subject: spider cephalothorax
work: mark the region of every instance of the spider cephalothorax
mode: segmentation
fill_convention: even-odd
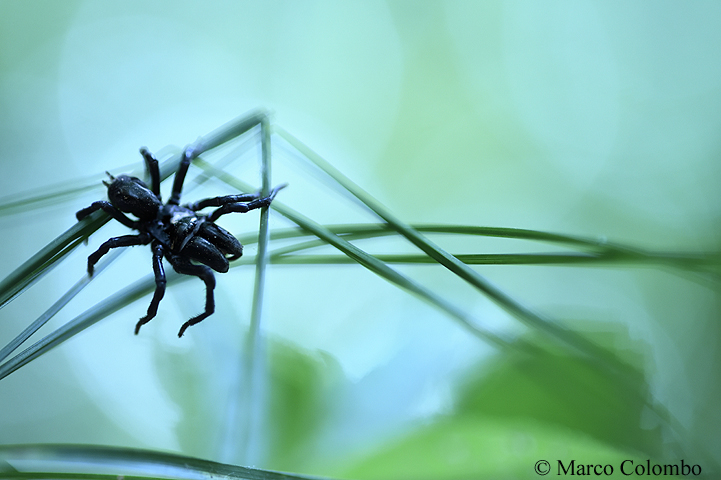
[[[107,186],[109,201],[98,201],[77,212],[76,217],[80,220],[101,209],[126,226],[139,232],[135,235],[126,235],[109,239],[88,257],[88,273],[92,276],[95,263],[112,248],[150,244],[152,250],[156,289],[146,315],[139,320],[135,329],[136,335],[142,326],[156,316],[159,304],[165,293],[166,279],[162,260],[164,256],[178,273],[196,276],[204,281],[206,288],[205,312],[192,318],[183,324],[177,336],[181,337],[187,328],[198,323],[212,314],[215,308],[213,292],[216,283],[212,270],[223,273],[228,271],[230,261],[240,258],[242,254],[242,245],[234,236],[214,223],[222,215],[234,212],[244,213],[254,209],[269,206],[277,193],[284,185],[274,188],[267,197],[260,198],[260,194],[247,194],[231,195],[208,198],[186,205],[179,205],[182,187],[191,161],[195,156],[192,149],[186,148],[182,156],[179,168],[176,174],[170,199],[163,205],[160,194],[160,177],[158,163],[154,156],[144,147],[139,150],[144,158],[151,183],[150,187],[138,178],[125,175],[114,177],[109,174],[111,183],[102,182]],[[197,212],[207,207],[220,207],[206,215]],[[125,213],[133,214],[139,220],[132,220]]]

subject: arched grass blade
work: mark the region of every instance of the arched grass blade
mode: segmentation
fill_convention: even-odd
[[[549,243],[568,244],[579,247],[579,251],[545,253],[541,252],[510,254],[453,254],[466,264],[483,265],[563,265],[596,266],[611,264],[647,265],[659,267],[668,267],[708,274],[705,269],[721,263],[721,256],[708,253],[683,254],[675,253],[651,252],[618,245],[605,244],[601,246],[593,241],[547,233],[548,237],[545,241]],[[503,229],[460,225],[422,224],[410,226],[420,232],[435,234],[496,237],[538,240],[532,231],[517,229]],[[326,264],[341,263],[349,263],[347,257],[327,255],[313,255],[294,256],[290,254],[326,245],[324,241],[316,239],[297,243],[289,246],[274,250],[271,262],[307,264],[320,263]],[[387,224],[355,224],[353,225],[325,225],[329,230],[347,240],[366,239],[398,234]],[[431,257],[424,255],[386,255],[380,254],[375,257],[391,263],[428,264],[438,264]],[[274,231],[271,239],[283,239],[306,236],[307,232],[291,229]],[[543,236],[546,232],[536,232]]]
[[[703,273],[712,273],[707,270],[721,265],[721,252],[700,252],[688,253],[666,252],[655,252],[605,241],[525,229],[468,225],[432,224],[411,224],[411,228],[424,233],[506,238],[562,245],[573,247],[571,252],[540,254],[539,263],[545,263],[544,256],[559,255],[559,263],[566,264],[564,256],[569,256],[571,263],[598,263],[623,263],[641,265],[665,266]],[[387,223],[367,223],[363,224],[342,224],[324,225],[333,233],[352,240],[394,235],[399,233]],[[283,239],[309,235],[305,231],[294,229],[283,229],[272,232],[271,239]],[[509,264],[517,264],[515,259],[508,254],[498,254],[499,256],[508,255]],[[481,261],[485,254],[471,254]],[[504,262],[491,261],[492,264],[503,264]],[[531,264],[535,263],[531,256]],[[324,245],[324,241],[317,244]],[[552,259],[548,263],[555,263]]]

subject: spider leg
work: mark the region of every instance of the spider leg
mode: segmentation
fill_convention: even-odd
[[[182,337],[187,328],[200,322],[214,313],[215,308],[213,291],[215,287],[215,279],[213,274],[211,268],[204,265],[198,265],[191,263],[188,259],[178,256],[173,256],[169,259],[176,272],[197,277],[204,281],[206,288],[206,296],[205,311],[201,314],[193,317],[183,324],[177,336]]]
[[[88,257],[87,271],[90,276],[93,276],[94,265],[99,261],[101,257],[108,253],[110,249],[114,248],[148,244],[150,239],[148,235],[144,233],[137,235],[128,235],[112,238],[103,243],[97,250]]]
[[[242,194],[221,196],[203,199],[197,202],[187,205],[190,210],[197,211],[207,207],[219,207],[229,203],[248,202],[260,198],[260,193],[255,193],[253,194]]]
[[[183,152],[180,164],[175,176],[171,196],[167,204],[179,205],[183,184],[189,168],[191,161],[199,155],[188,145]]]
[[[206,220],[210,222],[214,222],[222,215],[235,212],[240,213],[246,213],[251,210],[269,206],[280,189],[284,188],[288,184],[282,184],[282,185],[275,187],[267,197],[255,199],[255,200],[245,203],[235,202],[237,203],[227,203],[212,212]]]
[[[137,229],[137,223],[129,218],[109,202],[107,201],[96,201],[89,206],[77,212],[76,217],[79,221],[98,210],[103,210],[116,220],[128,227],[132,229]]]
[[[160,176],[158,162],[154,155],[145,147],[141,147],[140,150],[141,155],[144,157],[146,168],[151,180],[151,189],[154,194],[161,200],[160,191]]]
[[[147,314],[138,321],[135,328],[135,334],[137,335],[141,327],[156,316],[159,304],[163,297],[164,297],[166,285],[166,277],[162,261],[164,250],[163,245],[154,240],[151,246],[153,253],[153,267],[155,278],[156,288],[151,302],[147,310]]]

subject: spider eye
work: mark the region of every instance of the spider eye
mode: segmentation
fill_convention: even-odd
[[[147,220],[155,218],[159,209],[162,205],[160,201],[154,193],[138,178],[124,175],[120,175],[114,179],[108,187],[108,198],[113,205],[125,213],[131,213],[143,220]]]

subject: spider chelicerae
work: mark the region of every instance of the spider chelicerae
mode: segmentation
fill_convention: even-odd
[[[156,288],[146,315],[136,323],[135,334],[157,314],[158,306],[164,295],[166,286],[166,278],[162,260],[164,256],[177,273],[199,277],[206,285],[206,299],[204,312],[190,319],[181,326],[178,336],[182,337],[187,328],[200,322],[212,314],[215,308],[213,291],[215,286],[214,270],[221,273],[229,271],[229,261],[241,258],[243,245],[231,234],[214,223],[223,215],[234,212],[245,213],[251,210],[269,206],[277,193],[285,184],[275,187],[267,197],[261,197],[259,193],[219,196],[184,205],[179,204],[183,185],[190,163],[198,155],[191,147],[185,148],[175,177],[170,198],[164,205],[161,199],[158,160],[143,146],[141,151],[151,183],[150,188],[138,178],[126,175],[113,176],[108,173],[111,183],[103,182],[108,190],[108,201],[97,201],[75,214],[79,221],[98,210],[102,210],[124,225],[139,232],[135,235],[125,235],[109,239],[88,257],[88,274],[92,277],[95,264],[113,248],[150,244]],[[208,214],[198,213],[206,207],[220,207]],[[130,219],[125,213],[133,214],[138,220]]]

